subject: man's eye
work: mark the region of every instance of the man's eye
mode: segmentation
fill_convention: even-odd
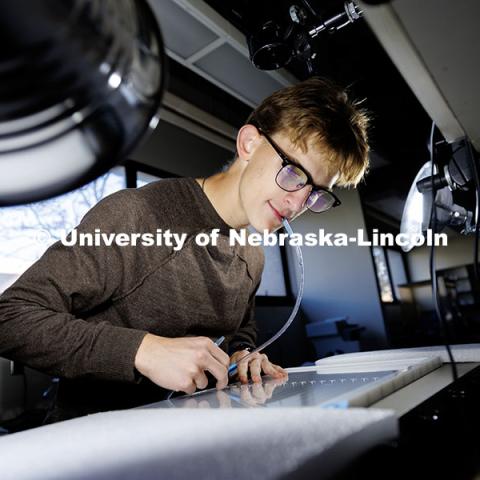
[[[302,178],[298,178],[296,181],[296,187],[300,189],[301,188],[302,188],[306,185],[306,181]]]

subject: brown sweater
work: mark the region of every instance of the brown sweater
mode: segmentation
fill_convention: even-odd
[[[219,216],[195,180],[187,178],[155,182],[139,189],[126,189],[107,197],[88,212],[77,228],[77,232],[128,233],[155,233],[159,229],[187,235],[185,245],[179,250],[166,246],[65,246],[58,241],[0,297],[0,356],[15,360],[50,374],[68,379],[81,379],[75,395],[87,388],[86,380],[103,381],[136,383],[134,361],[139,345],[147,332],[166,337],[203,336],[226,336],[225,349],[239,343],[255,344],[256,334],[253,312],[255,293],[260,281],[264,261],[262,249],[228,244],[228,227]],[[199,247],[194,240],[196,233],[209,232],[214,228],[221,229],[217,246]],[[104,408],[115,408],[106,401]]]

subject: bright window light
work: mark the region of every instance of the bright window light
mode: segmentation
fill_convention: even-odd
[[[125,188],[125,167],[116,167],[94,181],[71,192],[39,202],[18,206],[0,208],[0,276],[12,278],[20,275],[42,255],[49,246],[61,238],[64,232],[68,232],[79,224],[85,214],[89,210],[104,197],[118,190]]]

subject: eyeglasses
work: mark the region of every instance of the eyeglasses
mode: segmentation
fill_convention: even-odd
[[[290,192],[299,191],[307,185],[312,185],[312,190],[307,199],[305,204],[310,211],[317,213],[325,212],[331,208],[339,206],[342,202],[330,191],[322,187],[315,186],[310,175],[305,171],[295,162],[291,160],[285,152],[272,140],[272,138],[253,122],[259,132],[268,142],[282,160],[282,167],[278,172],[275,179],[278,186],[284,190]]]

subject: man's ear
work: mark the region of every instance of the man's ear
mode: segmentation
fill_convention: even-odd
[[[257,147],[259,143],[260,136],[258,131],[256,127],[249,124],[247,124],[241,127],[237,135],[237,140],[236,144],[237,150],[237,154],[240,159],[248,162],[252,154]]]

